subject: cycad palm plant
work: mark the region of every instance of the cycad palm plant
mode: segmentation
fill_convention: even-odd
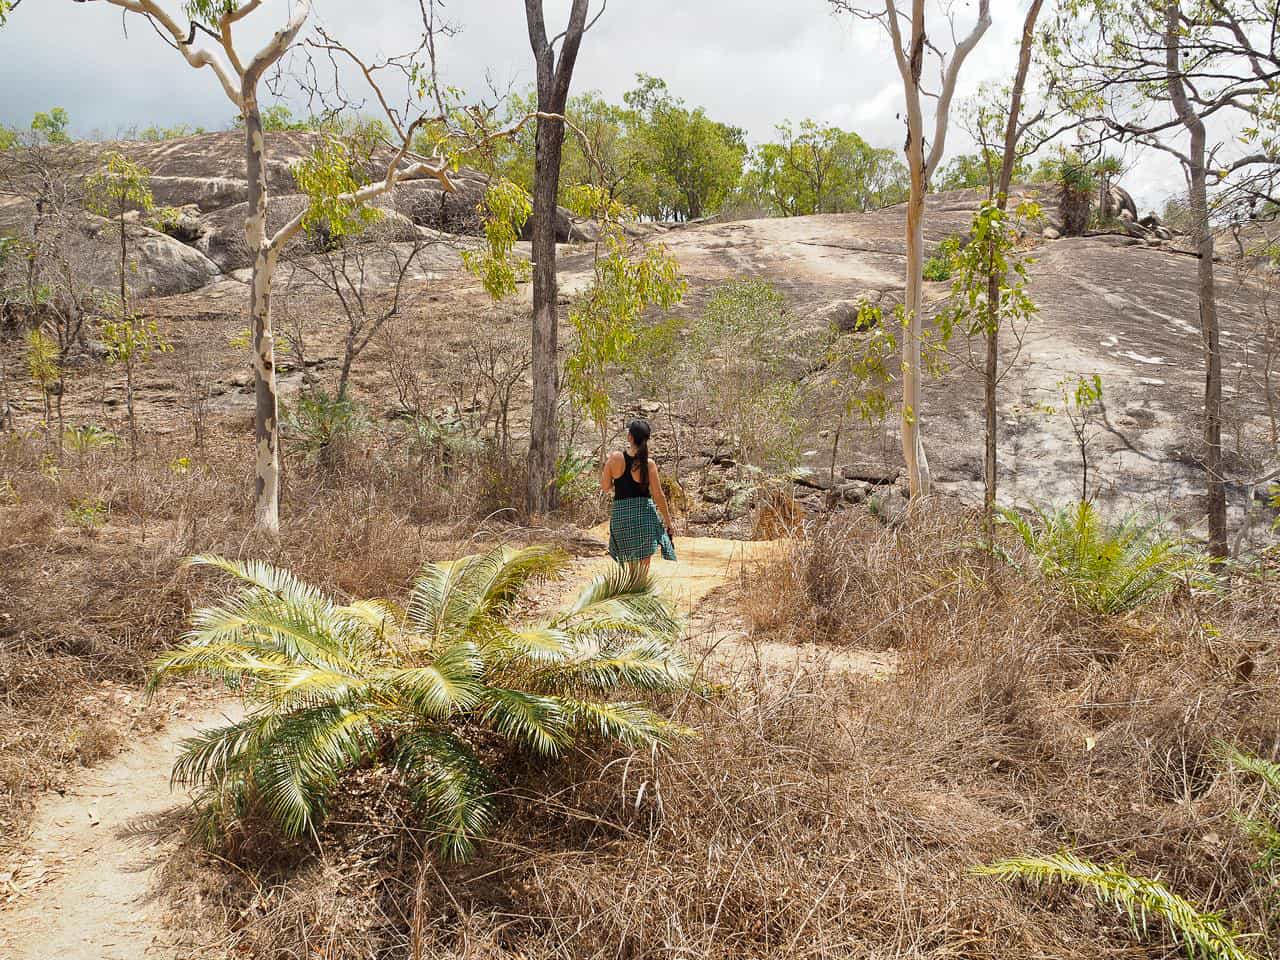
[[[383,758],[400,768],[445,857],[465,860],[496,819],[495,783],[484,762],[482,745],[498,738],[537,755],[555,757],[584,737],[636,747],[663,745],[686,732],[636,699],[611,699],[617,691],[674,691],[686,686],[692,672],[677,647],[679,622],[645,576],[620,568],[587,584],[566,608],[545,620],[525,626],[514,625],[515,608],[533,582],[559,574],[567,560],[563,554],[543,548],[502,549],[426,567],[414,583],[405,610],[376,599],[341,605],[323,592],[268,564],[202,556],[190,561],[224,570],[239,582],[239,591],[221,602],[195,611],[185,643],[156,660],[151,686],[189,673],[223,679],[250,708],[245,719],[186,740],[173,772],[175,782],[201,787],[207,825],[242,816],[253,806],[265,811],[290,837],[312,832],[344,770],[370,758]]]
[[[1107,524],[1090,502],[1083,502],[1051,512],[1039,508],[1031,520],[1010,509],[1001,511],[1002,521],[1013,528],[1036,560],[1042,572],[1063,587],[1074,601],[1099,613],[1112,614],[1131,611],[1171,592],[1187,574],[1202,579],[1206,576],[1205,563],[1178,538],[1164,534],[1157,524],[1132,515],[1115,524]]]

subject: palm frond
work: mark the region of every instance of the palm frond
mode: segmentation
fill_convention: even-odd
[[[407,733],[399,739],[395,761],[412,785],[412,795],[416,805],[437,832],[442,855],[447,859],[457,861],[469,859],[474,853],[476,839],[487,834],[496,820],[497,812],[491,778],[472,750],[456,736],[424,728]]]
[[[681,622],[672,605],[661,597],[653,580],[633,567],[618,567],[606,573],[596,577],[584,586],[572,603],[553,620],[553,625],[563,628],[588,628],[598,631],[653,635],[675,640],[681,633]]]
[[[291,603],[303,606],[328,603],[328,598],[317,588],[301,580],[289,571],[259,560],[236,560],[212,554],[202,554],[189,557],[185,562],[190,566],[209,566],[224,571],[240,581],[265,591]]]
[[[484,665],[476,646],[468,643],[457,643],[427,665],[393,669],[380,674],[374,680],[375,685],[384,686],[393,694],[398,702],[408,706],[411,711],[422,717],[438,720],[446,719],[454,714],[470,709],[479,702],[481,691],[480,682]]]
[[[298,711],[285,717],[253,766],[253,778],[267,811],[289,837],[298,837],[310,831],[323,814],[325,802],[342,772],[376,749],[375,722],[381,711],[340,707],[323,707],[305,711]]]
[[[1229,765],[1244,773],[1249,774],[1260,780],[1271,790],[1280,795],[1280,763],[1266,760],[1246,751],[1228,745],[1221,742],[1218,746],[1218,752]]]
[[[172,784],[188,786],[215,783],[223,779],[234,768],[243,769],[252,765],[264,745],[274,737],[284,719],[280,714],[267,710],[253,713],[239,721],[199,733],[182,741],[171,777]]]
[[[413,585],[408,612],[408,620],[422,632],[435,639],[460,636],[484,619],[502,617],[530,581],[555,575],[564,568],[568,558],[560,551],[538,546],[519,549],[499,547],[484,554],[471,555],[448,563],[427,564]]]
[[[593,736],[603,740],[615,740],[633,749],[642,749],[653,746],[668,746],[678,740],[694,735],[688,727],[669,721],[642,704],[635,702],[608,702],[559,698],[569,724],[576,732]]]
[[[190,645],[205,645],[235,642],[254,644],[264,649],[275,649],[295,660],[326,664],[341,669],[348,669],[354,652],[368,648],[372,643],[368,625],[357,619],[342,616],[329,604],[297,604],[260,591],[248,590],[219,604],[198,609],[192,615],[191,628],[183,639]]]
[[[499,734],[544,756],[556,756],[569,740],[569,728],[562,708],[555,698],[519,690],[490,686],[483,691],[481,719]]]
[[[493,666],[500,668],[518,660],[533,665],[557,662],[569,655],[573,648],[573,640],[566,631],[545,625],[536,625],[517,629],[513,629],[504,624],[495,624],[493,629],[485,630],[480,644],[486,660]]]
[[[1007,881],[1018,879],[1041,885],[1055,882],[1075,885],[1092,891],[1100,902],[1115,906],[1126,914],[1135,932],[1147,930],[1151,915],[1159,917],[1192,960],[1256,960],[1255,956],[1237,942],[1236,934],[1217,913],[1200,911],[1194,904],[1171,891],[1158,880],[1132,875],[1117,864],[1100,865],[1065,852],[1047,856],[1016,857],[972,869],[975,874]]]
[[[671,691],[685,688],[692,677],[692,670],[685,656],[676,647],[656,639],[643,639],[608,648],[579,649],[573,657],[540,670],[534,677],[538,688],[554,691],[577,689],[605,690],[624,687],[653,691]]]

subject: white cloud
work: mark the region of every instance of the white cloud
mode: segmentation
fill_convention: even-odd
[[[753,141],[769,138],[777,122],[812,117],[853,128],[873,144],[899,149],[903,140],[898,76],[888,39],[877,24],[833,16],[825,0],[616,0],[583,44],[573,89],[595,89],[618,100],[641,71],[665,78],[676,95],[707,108],[712,116],[745,128]],[[7,92],[0,106],[0,123],[26,124],[33,112],[61,104],[70,110],[78,134],[115,133],[134,125],[185,123],[210,127],[226,126],[235,111],[208,72],[195,73],[138,18],[130,17],[126,38],[119,12],[103,3],[74,4],[66,0],[26,0],[0,35],[0,87]],[[522,8],[515,0],[451,0],[445,12],[464,29],[444,46],[443,62],[450,83],[479,90],[490,74],[500,86],[528,84],[534,76]],[[317,18],[364,53],[396,53],[415,32],[416,0],[317,0]],[[965,67],[960,93],[971,93],[984,81],[1005,79],[1011,71],[1022,17],[1016,0],[993,0],[993,26]],[[267,0],[248,39],[263,39],[285,15],[285,0]],[[972,148],[962,129],[952,127],[949,155]],[[548,2],[548,23],[563,23],[568,0]],[[1179,177],[1152,165],[1152,182],[1177,188]],[[962,30],[973,15],[972,0],[955,4]],[[1160,190],[1134,190],[1151,204]]]

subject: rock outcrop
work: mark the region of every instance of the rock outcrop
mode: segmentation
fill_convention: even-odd
[[[138,268],[138,289],[163,295],[194,290],[216,276],[252,266],[244,235],[248,191],[242,135],[235,131],[199,135],[160,142],[121,142],[64,148],[99,153],[116,149],[150,170],[150,187],[157,206],[178,209],[180,215],[164,229],[168,237],[140,225],[134,257]],[[454,176],[455,192],[446,192],[437,180],[407,181],[376,202],[385,215],[365,236],[366,240],[404,242],[446,234],[463,237],[483,235],[483,225],[477,209],[488,183],[484,174],[463,167]],[[276,230],[305,207],[306,199],[299,191],[291,170],[314,150],[322,135],[311,132],[268,133],[267,181],[272,200],[268,209],[268,230]],[[23,235],[31,222],[31,204],[17,197],[0,198],[0,235]],[[557,241],[564,242],[593,239],[592,226],[576,221],[565,208],[557,208]],[[299,236],[286,255],[306,254],[308,246],[324,240]],[[374,161],[385,165],[391,155],[384,150]],[[85,236],[91,241],[100,235],[90,230]],[[105,249],[99,258],[110,259]]]

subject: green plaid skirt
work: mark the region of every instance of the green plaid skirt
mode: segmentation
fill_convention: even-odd
[[[623,563],[639,561],[649,558],[660,549],[664,560],[676,561],[676,553],[652,499],[646,496],[614,500],[610,523],[609,554],[616,562]]]

